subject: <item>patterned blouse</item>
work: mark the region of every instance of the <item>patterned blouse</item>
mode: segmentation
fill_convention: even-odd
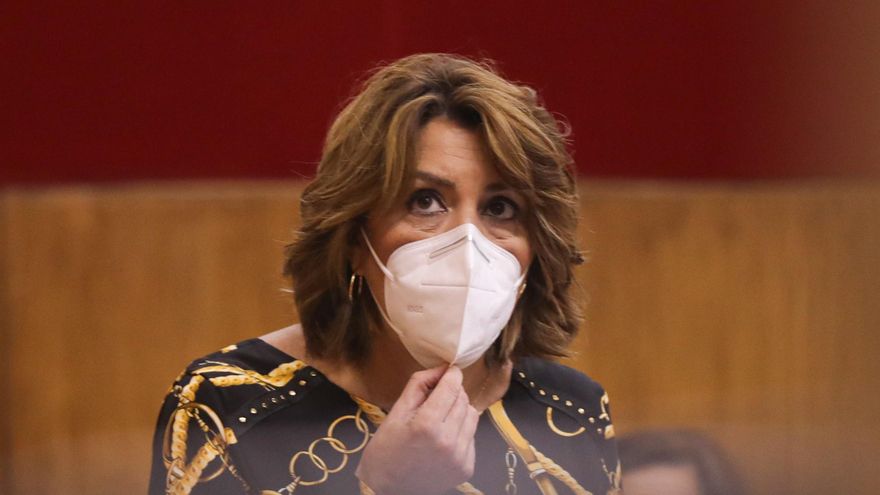
[[[262,495],[357,494],[361,489],[354,474],[364,448],[385,415],[381,409],[346,393],[317,370],[257,338],[228,347],[193,362],[173,383],[163,403],[154,437],[149,494],[258,494]],[[543,493],[536,480],[543,478],[560,493],[607,494],[619,491],[620,471],[607,395],[596,382],[568,367],[538,358],[522,358],[515,363],[509,390],[494,410],[502,409],[519,438],[526,438],[528,448],[517,450],[492,414],[481,415],[476,435],[476,464],[473,478],[448,493],[485,494],[515,493],[522,495]]]

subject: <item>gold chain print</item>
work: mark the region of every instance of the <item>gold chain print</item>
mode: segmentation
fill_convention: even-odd
[[[188,495],[197,483],[212,480],[228,469],[231,475],[240,481],[247,492],[250,488],[231,462],[228,453],[228,446],[236,443],[237,439],[231,429],[225,427],[216,412],[208,406],[194,401],[196,393],[205,378],[197,375],[192,377],[189,383],[178,390],[178,405],[172,414],[163,434],[163,461],[167,470],[166,483],[166,495]],[[197,451],[192,460],[188,464],[186,454],[187,450],[188,430],[190,420],[195,420],[205,438],[205,442]],[[221,464],[213,473],[203,477],[204,471],[211,462],[219,457]],[[211,420],[210,426],[202,417],[202,412]]]
[[[329,478],[330,474],[334,474],[344,469],[347,464],[350,455],[359,452],[365,448],[371,435],[368,424],[362,417],[363,411],[359,408],[354,415],[344,415],[333,421],[328,428],[326,435],[313,441],[306,450],[299,451],[292,456],[289,463],[289,471],[292,482],[277,490],[262,490],[260,495],[275,495],[292,494],[298,486],[310,486],[322,484]],[[363,434],[363,438],[358,445],[350,447],[346,445],[335,436],[335,430],[342,422],[353,421],[357,430]],[[304,479],[297,471],[299,459],[308,459],[322,473],[317,479],[309,480]],[[335,467],[331,467],[330,463],[314,451],[322,442],[327,444],[340,455],[340,459]]]
[[[541,466],[548,473],[560,481],[576,495],[592,495],[592,493],[585,489],[564,469],[551,459],[547,457],[530,445],[530,447],[535,454]],[[365,411],[371,421],[378,426],[385,418],[385,414],[381,409],[358,397],[352,396],[353,400],[357,403],[360,409]],[[513,482],[512,473],[516,466],[516,462],[511,462],[506,455],[505,459],[509,472],[509,479],[508,484],[505,488],[509,492],[516,493],[517,487]],[[469,495],[482,495],[482,492],[469,483],[466,482],[457,486],[457,490],[461,493]]]
[[[212,366],[206,366],[193,371],[193,375],[201,375],[207,373],[227,372],[229,375],[209,378],[212,384],[219,387],[226,387],[253,384],[258,384],[267,389],[273,389],[273,387],[283,387],[292,379],[295,373],[307,365],[302,361],[296,360],[292,362],[283,363],[267,374],[261,374],[255,371],[220,362],[205,361]]]
[[[197,484],[215,479],[225,471],[239,481],[245,493],[253,493],[252,489],[231,461],[228,447],[238,442],[232,429],[225,426],[217,412],[207,405],[196,401],[196,395],[205,380],[217,387],[230,387],[242,385],[257,385],[269,391],[287,385],[296,373],[307,366],[303,361],[296,360],[280,365],[268,373],[264,374],[222,362],[205,361],[203,366],[191,372],[191,377],[185,385],[176,385],[171,389],[178,401],[163,434],[162,459],[167,470],[165,494],[170,495],[188,495]],[[314,486],[323,484],[333,475],[343,471],[349,464],[350,456],[363,451],[374,433],[370,431],[370,422],[377,428],[385,421],[386,413],[377,406],[357,397],[351,396],[358,407],[354,414],[341,415],[330,423],[324,436],[313,440],[308,447],[293,454],[288,463],[290,483],[274,490],[266,489],[260,491],[260,495],[293,495],[298,486]],[[591,495],[565,469],[530,445],[541,467],[576,495]],[[513,478],[519,458],[509,449],[504,459],[508,477],[505,489],[506,495],[516,495],[518,488]],[[205,439],[189,460],[187,446],[193,421]],[[567,437],[583,434],[583,426],[571,432],[561,431],[553,422],[552,409],[548,407],[546,412],[548,425],[556,434]],[[354,428],[359,434],[356,443],[349,446],[337,436],[341,427],[350,432]],[[468,481],[455,487],[458,492],[467,495],[484,495]],[[602,463],[613,487],[608,493],[616,493],[615,488],[619,488],[619,463],[617,472],[610,472]],[[606,394],[600,401],[601,419],[610,419],[607,412],[608,399]],[[207,373],[221,373],[217,376],[207,377]],[[316,470],[314,475],[304,473]]]
[[[574,477],[558,464],[533,447],[531,447],[541,466],[549,474],[560,481],[576,495],[592,495],[592,493],[581,486]]]
[[[298,371],[306,366],[304,362],[297,360],[280,365],[265,375],[222,362],[206,361],[208,365],[194,370],[190,380],[184,387],[176,386],[174,392],[178,399],[178,404],[171,416],[163,436],[163,461],[167,470],[166,483],[166,495],[188,495],[197,483],[211,481],[226,470],[241,483],[246,492],[250,492],[250,486],[240,475],[229,457],[228,446],[236,443],[237,439],[231,429],[224,426],[216,412],[208,406],[195,401],[196,395],[202,383],[206,380],[204,373],[229,373],[208,379],[212,385],[222,387],[255,384],[269,390],[286,385]],[[195,421],[205,437],[205,442],[197,451],[192,460],[188,462],[187,452],[188,429],[191,419]],[[203,473],[211,462],[219,458],[220,462],[215,471],[206,476]],[[208,417],[210,424],[204,420],[203,415]]]
[[[561,436],[566,437],[574,437],[582,433],[587,430],[582,426],[577,429],[571,432],[566,432],[562,430],[554,423],[553,418],[553,407],[547,407],[546,412],[546,418],[549,428],[555,433]]]
[[[607,409],[610,403],[609,395],[606,392],[602,397],[600,401],[600,405],[601,413],[599,416],[600,419],[603,419],[609,422],[608,426],[605,429],[604,434],[605,440],[610,439],[615,437],[615,432],[613,424],[611,424],[611,419]]]
[[[507,469],[508,479],[505,489],[506,495],[517,495],[517,486],[515,482],[515,471],[517,466],[518,458],[512,448],[509,447],[505,455],[505,461]]]

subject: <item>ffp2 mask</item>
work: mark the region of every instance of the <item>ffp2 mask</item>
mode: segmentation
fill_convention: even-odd
[[[400,246],[389,257],[386,265],[381,262],[365,232],[361,231],[369,250],[384,275],[385,309],[376,301],[383,317],[416,361],[427,368],[446,363],[465,368],[474,362],[487,351],[510,319],[525,275],[516,257],[485,237],[474,224],[466,223],[441,234]]]

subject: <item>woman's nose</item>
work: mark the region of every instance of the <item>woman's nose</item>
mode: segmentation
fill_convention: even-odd
[[[456,214],[451,217],[452,222],[449,226],[450,229],[469,223],[477,227],[484,236],[489,237],[490,233],[482,215],[476,205],[473,206],[461,207],[456,210]]]

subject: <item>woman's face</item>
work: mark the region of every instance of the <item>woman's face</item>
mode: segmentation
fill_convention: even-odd
[[[392,252],[405,244],[440,234],[465,223],[472,223],[489,239],[515,256],[525,274],[533,257],[529,242],[525,219],[528,214],[524,198],[503,182],[486,154],[478,134],[441,117],[430,121],[421,131],[416,147],[416,168],[414,182],[406,188],[402,198],[387,212],[370,216],[367,221],[366,232],[379,258],[386,263]],[[384,305],[384,275],[362,244],[354,252],[353,266],[356,272],[364,276],[378,303]]]

